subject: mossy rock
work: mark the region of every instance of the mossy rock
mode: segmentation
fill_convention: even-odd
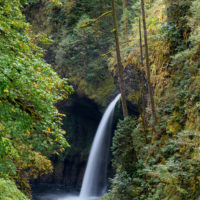
[[[0,177],[0,200],[29,200],[17,187],[14,182],[13,182],[9,180],[1,179]]]

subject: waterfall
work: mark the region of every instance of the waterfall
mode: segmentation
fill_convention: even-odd
[[[111,127],[114,110],[115,106],[119,99],[121,95],[119,93],[111,103],[110,103],[105,112],[98,127],[92,146],[89,157],[87,165],[84,176],[81,190],[79,198],[82,200],[85,200],[101,196],[105,192],[107,179],[107,167],[109,151],[110,139]]]

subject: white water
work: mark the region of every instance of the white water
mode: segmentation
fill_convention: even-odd
[[[102,118],[97,130],[96,135],[93,142],[88,161],[84,177],[80,194],[80,199],[83,200],[90,199],[90,198],[103,195],[106,189],[107,166],[108,155],[110,139],[110,134],[111,130],[110,130],[115,106],[119,99],[121,95],[119,93],[115,98],[109,105],[106,110]]]

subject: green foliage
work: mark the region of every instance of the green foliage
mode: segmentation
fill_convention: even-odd
[[[113,35],[110,31],[112,30],[112,25],[111,14],[103,15],[104,17],[98,18],[111,9],[111,4],[109,0],[105,0],[100,3],[96,0],[92,1],[68,0],[62,1],[63,5],[59,7],[48,5],[45,0],[41,2],[28,0],[29,4],[25,8],[25,12],[35,31],[40,32],[44,32],[54,39],[54,41],[51,46],[45,47],[47,51],[46,59],[51,63],[57,65],[56,70],[63,77],[68,77],[70,83],[73,84],[79,94],[85,94],[99,103],[104,106],[108,99],[108,89],[106,83],[110,82],[111,84],[109,91],[111,94],[115,89],[111,75],[108,71],[108,67],[107,58],[102,56],[102,55],[107,53],[113,41]],[[89,22],[93,22],[92,26],[88,26],[84,28],[80,28]],[[100,96],[96,95],[95,94],[97,90]],[[121,1],[118,1],[118,5],[121,5]],[[106,91],[103,94],[101,90]]]
[[[156,186],[155,190],[151,189],[151,194],[147,195],[151,198],[148,199],[197,199],[199,195],[199,182],[200,168],[198,167],[199,163],[199,157],[197,156],[199,151],[198,145],[199,141],[199,133],[191,131],[185,131],[179,133],[174,137],[169,140],[156,154],[156,160],[154,160],[153,164],[148,171],[144,169],[146,171],[146,175],[151,178],[149,180],[157,180],[159,184]],[[148,163],[153,163],[150,159]],[[159,159],[162,159],[160,163]],[[152,184],[150,181],[150,185]]]
[[[136,122],[134,121],[130,118],[126,118],[124,121],[120,121],[118,124],[117,129],[113,138],[112,153],[113,151],[113,167],[117,170],[122,171],[126,171],[130,173],[131,173],[134,168],[135,163],[133,162],[137,160],[137,159],[134,147],[134,139],[135,139],[132,133],[133,129],[135,128]]]
[[[59,49],[57,53],[56,59],[59,66],[64,66],[67,74],[70,78],[76,76],[89,82],[96,84],[101,81],[106,79],[107,75],[105,69],[105,61],[103,61],[101,55],[98,51],[99,41],[98,43],[99,37],[95,35],[95,31],[92,27],[88,27],[83,29],[79,28],[84,24],[85,24],[92,20],[87,16],[83,15],[79,21],[71,34],[70,33],[66,34],[66,33],[63,34],[68,36],[62,40],[59,46]],[[75,65],[76,69],[73,69]],[[95,56],[95,61],[94,59]]]
[[[112,181],[112,191],[106,195],[104,195],[106,196],[100,199],[103,200],[107,200],[122,199],[127,200],[132,199],[133,195],[132,196],[133,190],[132,183],[132,179],[129,174],[125,171],[121,172],[123,173],[116,174],[116,175]]]
[[[4,179],[0,178],[0,200],[28,200],[28,198],[22,193],[18,190],[14,182]]]
[[[35,178],[41,175],[52,171],[52,166],[48,158],[51,154],[60,154],[65,148],[69,146],[64,136],[65,132],[61,129],[62,123],[62,114],[60,114],[55,106],[56,103],[69,95],[72,91],[71,85],[68,87],[66,79],[61,79],[43,59],[43,50],[36,45],[36,42],[48,43],[49,39],[42,35],[35,36],[32,32],[30,25],[26,23],[23,15],[20,9],[22,4],[19,0],[11,1],[2,1],[0,3],[0,63],[1,67],[0,72],[0,137],[0,177],[15,178],[22,190],[27,192],[31,188],[28,184],[29,178],[33,176]]]
[[[199,107],[200,76],[199,69],[200,61],[199,57],[200,53],[199,43],[200,39],[199,25],[200,19],[199,10],[200,0],[188,1],[179,0],[175,1],[163,1],[157,0],[146,5],[147,13],[148,36],[151,65],[152,82],[155,88],[154,93],[156,101],[157,113],[159,121],[159,126],[160,138],[150,144],[142,142],[132,143],[135,138],[143,137],[142,125],[139,119],[135,126],[131,128],[133,136],[128,138],[127,146],[123,144],[124,139],[117,143],[114,139],[115,148],[120,147],[117,151],[113,148],[114,156],[114,166],[116,170],[116,174],[113,180],[110,192],[101,199],[106,200],[124,199],[133,200],[158,200],[162,199],[167,200],[186,200],[190,199],[195,200],[199,199],[200,194],[199,189],[200,185],[199,148],[200,144]],[[134,46],[132,52],[136,58],[132,58],[130,54],[128,62],[138,65],[139,52],[138,37],[134,37]],[[131,147],[135,149],[137,157],[137,163],[132,158],[133,154],[126,154]],[[116,133],[121,132],[120,137],[116,134],[114,138],[122,137],[126,130],[119,127]],[[138,32],[137,19],[133,26],[133,30],[136,36]],[[146,110],[146,118],[150,121],[149,104]],[[132,173],[127,172],[126,166],[131,166]],[[147,138],[151,138],[151,133],[147,131]],[[128,157],[123,156],[124,152]],[[124,162],[125,167],[122,167]]]
[[[148,160],[144,159],[139,159],[136,164],[134,161],[129,160],[128,165],[133,164],[132,173],[127,173],[126,169],[119,168],[115,177],[112,181],[112,190],[106,195],[101,199],[110,200],[118,199],[137,200],[139,196],[139,200],[149,200],[172,199],[182,200],[191,199],[198,199],[199,195],[199,190],[200,184],[199,180],[200,175],[199,158],[199,132],[188,131],[184,131],[179,133],[174,137],[169,140],[160,148]],[[142,158],[143,151],[142,151],[136,155]],[[146,151],[150,148],[152,148],[151,146],[147,146]],[[134,155],[129,156],[129,158]]]
[[[11,140],[7,138],[1,137],[0,138],[0,156],[1,160],[0,165],[0,177],[4,177],[5,178],[10,176],[14,176],[16,173],[16,168],[13,162],[12,161],[17,159],[18,158],[19,158],[18,152],[16,150],[13,146]]]
[[[139,162],[138,158],[139,154],[135,154],[142,148],[144,144],[144,140],[143,137],[142,137],[137,134],[136,121],[134,120],[130,117],[128,117],[118,123],[117,128],[117,129],[113,138],[113,143],[112,147],[113,157],[112,163],[115,170],[116,170],[116,174],[114,178],[112,180],[112,189],[110,193],[101,199],[114,199],[122,199],[126,200],[133,199],[136,195],[137,197],[137,192],[135,192],[135,189],[133,183],[133,178],[135,175],[135,171],[139,168],[139,164],[136,164]]]
[[[199,27],[200,17],[199,11],[200,7],[199,0],[146,0],[145,4],[147,19],[147,26],[152,83],[154,90],[155,102],[157,110],[159,138],[150,144],[148,143],[152,136],[149,128],[144,136],[141,120],[135,120],[128,118],[119,123],[113,141],[113,164],[116,174],[112,181],[111,191],[101,199],[145,200],[157,200],[164,199],[185,200],[190,199],[195,200],[199,199],[200,175],[199,161],[200,101],[200,73],[199,68],[200,62],[199,58],[200,52],[200,31]],[[42,25],[36,30],[42,30],[54,37],[55,41],[50,48],[51,54],[46,56],[47,58],[55,55],[59,73],[68,78],[75,86],[79,94],[85,94],[102,105],[106,105],[106,100],[101,100],[107,97],[115,89],[112,78],[108,71],[108,60],[110,70],[116,76],[116,57],[112,45],[112,26],[109,14],[104,20],[95,20],[110,9],[110,1],[92,1],[86,0],[82,1],[76,0],[63,1],[63,6],[56,6],[44,1],[30,1],[26,11],[30,10],[32,4],[35,9],[39,7],[40,15],[31,15],[36,17],[32,20],[33,24],[38,26],[41,17]],[[139,41],[138,30],[138,18],[140,14],[140,1],[129,1],[128,7],[122,17],[121,1],[117,1],[118,18],[121,19],[120,27],[122,44],[121,45],[124,66],[131,64],[141,70]],[[1,130],[5,132],[5,127],[14,132],[13,127],[20,133],[25,131],[27,137],[25,141],[30,141],[30,135],[35,135],[47,143],[38,146],[41,152],[55,140],[44,140],[45,132],[48,139],[52,129],[47,122],[44,126],[48,131],[44,132],[39,128],[43,127],[35,115],[31,117],[27,112],[21,116],[19,111],[22,106],[17,106],[11,113],[17,110],[17,114],[23,119],[24,123],[17,124],[16,116],[9,120],[11,125],[0,120]],[[13,163],[18,163],[12,158],[15,154],[22,157],[23,153],[17,150],[10,137],[10,132],[3,135],[2,141],[3,145],[2,156],[6,156],[5,142],[13,153],[8,156]],[[30,110],[37,111],[41,108],[43,112],[51,106],[44,107],[34,101],[35,96],[27,99],[23,95],[23,99]],[[11,85],[2,85],[1,94],[6,97],[13,92]],[[1,59],[2,66],[16,66],[8,59],[10,55]],[[150,110],[147,98],[146,121],[151,122]],[[28,87],[31,93],[39,88],[41,83],[31,87],[31,81]],[[1,28],[3,35],[8,33],[6,28],[10,23],[5,23]],[[43,157],[39,153],[32,161],[38,163],[37,158],[41,161]],[[27,128],[33,121],[38,123],[31,130]],[[9,44],[2,49],[11,48],[8,41],[2,40],[2,44]],[[124,37],[127,28],[132,25],[132,31],[128,30],[128,38]],[[32,169],[45,172],[37,164]],[[42,164],[51,171],[51,165],[47,162]],[[14,174],[16,164],[9,172],[3,174]],[[6,68],[6,74],[11,75],[12,70]],[[17,24],[15,28],[19,28],[22,33],[24,28]],[[20,96],[25,91],[19,85]],[[27,169],[29,161],[26,165],[18,164]],[[36,48],[35,55],[42,50]],[[46,91],[43,100],[49,100],[46,96]],[[7,116],[7,109],[2,113]],[[36,143],[33,149],[38,149]],[[32,136],[32,143],[36,137]],[[27,47],[24,53],[29,52]],[[11,165],[6,161],[6,166]],[[136,92],[133,96],[137,98]],[[53,118],[49,117],[51,123]],[[28,152],[26,146],[24,151]],[[15,55],[12,60],[16,60]],[[34,81],[38,79],[34,76]],[[2,109],[6,106],[2,104]]]
[[[110,73],[108,72],[106,58],[102,56],[108,49],[108,45],[110,41],[110,36],[100,30],[105,27],[105,22],[103,23],[99,20],[91,19],[87,14],[83,14],[73,28],[73,30],[63,30],[63,36],[56,52],[56,62],[58,65],[58,71],[65,74],[69,77],[69,81],[77,88],[77,93],[84,93],[95,100],[102,105],[104,105],[104,99],[106,96],[102,96],[94,95],[95,91],[101,89],[105,82],[110,81],[112,78]],[[93,25],[84,26],[87,24],[91,23],[92,21]],[[114,85],[112,83],[112,89],[108,92],[111,92]],[[99,96],[102,99],[99,102]],[[104,85],[104,90],[107,90],[105,86]],[[106,16],[107,19],[110,16]],[[105,21],[104,17],[102,20]]]
[[[165,1],[166,7],[167,16],[168,26],[171,25],[169,26],[173,27],[165,31],[170,33],[174,35],[169,36],[169,40],[174,40],[169,43],[172,45],[170,49],[171,51],[176,50],[176,52],[183,50],[187,48],[187,41],[190,30],[190,28],[187,23],[186,17],[185,16],[190,14],[190,10],[191,2],[193,1],[186,0],[184,1],[180,0],[177,0],[173,1]]]

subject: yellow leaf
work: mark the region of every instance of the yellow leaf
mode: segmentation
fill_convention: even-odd
[[[8,93],[9,92],[8,89],[4,89],[4,91],[3,89],[4,93]]]
[[[185,150],[185,148],[182,148],[178,151],[181,153],[183,153]]]
[[[192,173],[193,171],[193,169],[190,169],[189,172]]]
[[[111,31],[111,32],[115,32],[116,30],[114,27]]]
[[[81,25],[80,28],[84,28],[90,25],[90,23],[85,23]]]
[[[26,132],[29,136],[30,135],[30,131],[28,130],[26,130]]]

